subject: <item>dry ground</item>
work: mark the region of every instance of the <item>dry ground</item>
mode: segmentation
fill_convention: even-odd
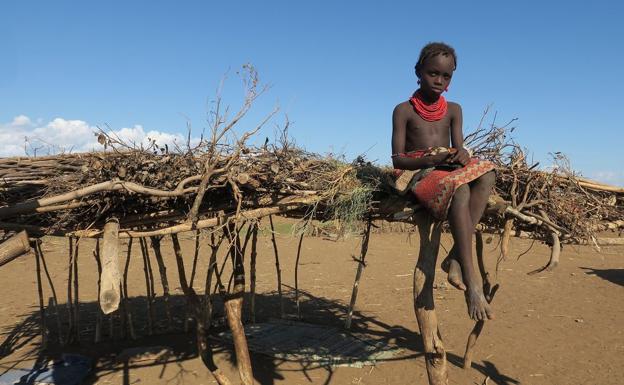
[[[462,370],[460,364],[467,335],[473,324],[466,316],[466,306],[462,294],[444,284],[445,276],[437,270],[435,297],[443,335],[448,352],[451,384],[482,384],[489,375],[489,384],[624,384],[624,248],[605,248],[599,253],[588,247],[565,247],[557,271],[530,276],[526,274],[547,261],[549,248],[537,243],[517,261],[517,256],[531,247],[531,241],[512,239],[512,259],[503,262],[499,275],[501,288],[494,301],[496,320],[488,323],[478,343],[472,369]],[[81,310],[85,337],[80,346],[64,348],[52,347],[46,356],[38,355],[36,280],[34,257],[26,256],[0,268],[0,280],[3,292],[0,302],[0,373],[12,367],[31,368],[35,360],[49,357],[64,351],[75,351],[90,355],[97,361],[95,374],[88,378],[86,384],[213,384],[213,380],[196,355],[192,337],[182,332],[183,302],[169,242],[164,243],[169,279],[173,291],[177,333],[141,338],[135,342],[109,341],[94,345],[90,341],[95,310],[97,273],[92,253],[94,243],[82,243],[79,263]],[[394,360],[363,368],[312,368],[304,370],[298,363],[277,361],[261,355],[253,355],[254,373],[259,384],[426,384],[426,377],[412,301],[412,273],[417,253],[417,235],[373,233],[356,309],[354,329],[384,339],[404,349],[403,354]],[[359,252],[359,238],[336,242],[319,238],[304,238],[299,275],[299,287],[304,293],[302,315],[306,321],[340,326],[344,320],[344,309],[350,297],[356,266],[351,256]],[[278,315],[274,259],[269,236],[259,239],[258,290],[259,320]],[[127,346],[169,345],[173,353],[166,364],[115,364],[114,356]],[[67,260],[65,239],[45,239],[46,256],[59,296],[66,299]],[[129,291],[134,298],[133,309],[137,323],[143,323],[145,286],[142,263],[135,245],[130,267]],[[281,235],[279,239],[284,285],[294,286],[294,263],[298,238]],[[219,345],[218,364],[235,379],[229,347]],[[201,291],[205,274],[206,255],[201,254],[195,287]],[[496,236],[486,248],[486,256],[492,264],[498,255]],[[187,239],[184,244],[189,272],[192,259],[192,239]],[[290,314],[295,311],[290,296],[285,307]],[[443,235],[443,245],[448,249],[451,243],[450,236]],[[163,292],[157,280],[157,294]]]

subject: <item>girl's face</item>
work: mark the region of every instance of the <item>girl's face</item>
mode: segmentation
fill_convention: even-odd
[[[417,74],[420,80],[420,89],[426,96],[431,98],[436,99],[443,93],[450,83],[455,67],[453,56],[440,54],[427,59],[423,62],[422,66]]]

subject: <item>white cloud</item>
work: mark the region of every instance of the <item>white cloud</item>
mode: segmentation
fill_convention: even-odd
[[[604,183],[617,186],[624,187],[624,171],[602,170],[604,171],[598,171],[591,174],[591,179]]]
[[[96,134],[101,130],[81,120],[69,120],[61,118],[56,118],[47,123],[40,120],[33,122],[28,116],[18,115],[10,123],[0,123],[0,157],[35,155],[43,155],[64,152],[83,152],[95,150],[103,150],[103,146],[98,142]],[[110,131],[111,136],[119,139],[125,143],[138,146],[147,146],[150,140],[155,140],[158,146],[168,145],[171,150],[176,144],[181,145],[187,141],[181,134],[173,134],[151,130],[146,132],[140,124],[133,126]]]

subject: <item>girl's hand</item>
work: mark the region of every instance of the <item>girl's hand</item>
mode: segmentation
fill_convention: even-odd
[[[448,163],[458,163],[462,165],[462,166],[466,166],[470,161],[470,155],[466,149],[465,148],[461,148],[457,150],[457,152],[451,155],[448,160]]]

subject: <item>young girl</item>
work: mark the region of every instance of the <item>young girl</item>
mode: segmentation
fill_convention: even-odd
[[[448,272],[449,283],[466,292],[468,312],[472,319],[480,320],[493,318],[493,314],[485,298],[473,265],[472,250],[472,234],[484,211],[490,193],[495,182],[494,167],[492,163],[472,158],[463,145],[462,112],[459,104],[446,101],[442,93],[447,90],[456,67],[457,59],[454,49],[443,43],[430,43],[423,48],[415,68],[420,87],[409,100],[398,104],[393,111],[392,158],[394,167],[400,175],[405,170],[415,170],[409,184],[409,189],[421,204],[427,208],[439,221],[448,217],[454,244],[442,267]]]

